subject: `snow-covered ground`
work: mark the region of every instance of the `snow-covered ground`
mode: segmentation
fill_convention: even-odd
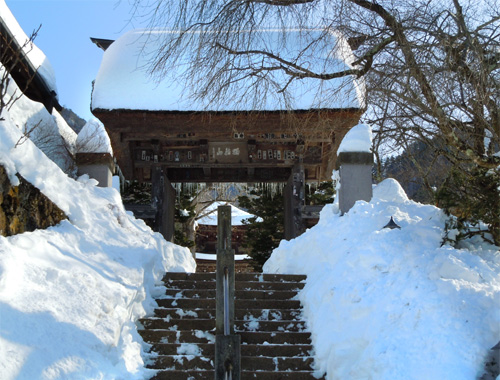
[[[304,288],[299,294],[315,348],[316,365],[319,373],[327,372],[327,379],[372,380],[472,380],[480,377],[491,348],[500,341],[500,253],[498,248],[477,240],[469,241],[461,250],[441,244],[444,232],[445,216],[441,210],[431,205],[423,205],[409,200],[401,187],[395,180],[387,179],[375,187],[373,198],[370,202],[359,201],[344,217],[339,215],[338,204],[326,205],[321,214],[319,224],[292,241],[282,241],[263,268],[266,273],[301,273],[309,276]],[[383,229],[392,215],[402,229]]]
[[[69,177],[30,140],[23,138],[23,120],[36,120],[43,117],[43,127],[52,131],[61,130],[62,118],[49,114],[41,105],[23,97],[16,102],[10,112],[4,111],[0,117],[0,164],[5,167],[12,183],[18,184],[17,173],[38,188],[64,211],[69,218],[54,227],[9,237],[0,237],[0,376],[2,380],[27,379],[143,379],[147,373],[140,354],[144,348],[142,339],[138,334],[135,322],[154,308],[153,296],[162,290],[157,285],[165,271],[195,271],[195,263],[189,250],[167,242],[157,233],[125,211],[119,193],[113,188],[96,188],[97,181],[85,177],[75,180]]]

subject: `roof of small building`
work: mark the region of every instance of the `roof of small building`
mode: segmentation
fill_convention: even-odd
[[[4,0],[0,0],[0,22],[2,25],[2,29],[5,28],[5,32],[11,36],[22,51],[22,52],[33,67],[35,74],[40,76],[47,87],[49,91],[57,92],[56,80],[53,68],[46,56],[34,43],[26,34],[17,21],[6,4]]]
[[[197,97],[186,74],[195,53],[192,48],[186,48],[182,56],[177,59],[175,67],[160,81],[149,73],[152,57],[158,54],[160,46],[166,39],[178,37],[178,32],[163,30],[141,30],[128,31],[109,46],[104,53],[100,68],[95,80],[92,98],[92,109],[115,110],[180,111],[268,111],[326,109],[358,109],[364,107],[364,96],[362,83],[351,76],[329,80],[320,80],[308,78],[293,81],[287,88],[290,97],[285,101],[279,87],[271,88],[255,105],[255,97],[248,94],[255,80],[252,76],[245,77],[230,86],[227,98],[232,100],[222,103],[215,103]],[[296,56],[300,56],[298,64],[320,73],[329,73],[350,68],[349,63],[352,59],[352,54],[348,44],[337,33],[328,31],[324,40],[317,44],[310,43],[326,31],[318,30],[291,30],[284,33],[278,30],[262,30],[255,33],[252,43],[247,49],[258,49],[270,51],[284,59],[291,59]],[[271,81],[285,85],[289,79],[280,69],[266,74]],[[247,61],[251,58],[246,57],[246,61],[240,64],[258,64]],[[339,90],[337,96],[333,96],[333,90]]]
[[[208,213],[207,215],[197,221],[197,225],[206,225],[217,226],[217,207],[225,205],[231,205],[231,226],[239,226],[244,225],[243,220],[250,218],[255,216],[231,204],[223,202],[215,202],[207,208],[203,213]],[[261,221],[261,217],[257,219]]]
[[[87,122],[79,133],[76,140],[76,145],[77,153],[108,153],[112,155],[113,153],[109,137],[102,123],[98,119],[94,118]]]

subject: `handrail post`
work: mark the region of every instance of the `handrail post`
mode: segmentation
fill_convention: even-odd
[[[231,206],[218,206],[218,213],[217,257],[216,276],[216,336],[215,359],[215,380],[240,380],[241,372],[240,359],[241,355],[240,351],[241,337],[234,333],[234,321],[235,309],[234,305],[235,293],[235,279],[234,250],[231,249]]]

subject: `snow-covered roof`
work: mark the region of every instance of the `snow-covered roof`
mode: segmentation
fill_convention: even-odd
[[[243,225],[243,220],[250,218],[255,216],[233,205],[222,202],[215,202],[203,211],[208,214],[196,222],[200,225],[217,225],[217,207],[225,205],[231,205],[231,226],[239,226]]]
[[[52,66],[45,55],[30,39],[23,30],[6,4],[4,0],[0,0],[0,18],[8,29],[17,43],[19,44],[27,58],[33,66],[33,69],[42,77],[49,89],[57,94],[56,77]]]
[[[271,89],[256,107],[254,96],[247,94],[256,77],[247,77],[230,86],[228,98],[235,100],[224,104],[213,104],[206,100],[197,100],[185,74],[190,64],[190,58],[195,52],[186,47],[184,55],[176,61],[176,66],[159,82],[148,71],[153,56],[157,55],[161,44],[168,38],[176,37],[179,32],[156,30],[134,30],[128,32],[112,43],[104,53],[101,65],[95,81],[92,99],[92,109],[120,109],[162,111],[242,111],[259,110],[264,111],[324,109],[362,108],[364,104],[364,97],[361,83],[351,77],[323,81],[309,78],[294,81],[286,88],[292,98],[290,103],[285,102],[278,88]],[[328,32],[326,37],[321,43],[308,45],[325,31],[317,30],[305,31],[293,30],[287,31],[285,39],[283,32],[278,30],[265,30],[256,32],[248,49],[260,49],[270,51],[282,58],[292,60],[294,56],[301,55],[297,63],[317,72],[330,73],[349,68],[348,62],[352,62],[352,54],[347,44],[334,32]],[[284,86],[289,79],[281,70],[266,73],[271,80]],[[247,56],[242,64],[259,64],[255,58],[253,63]],[[340,89],[338,96],[332,96],[334,89]]]
[[[98,119],[94,118],[87,122],[79,133],[76,140],[76,148],[78,153],[106,153],[113,154],[110,139],[102,123]]]

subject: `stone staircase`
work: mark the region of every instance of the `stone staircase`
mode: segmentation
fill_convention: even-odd
[[[279,275],[236,273],[235,330],[241,337],[241,356],[242,380],[252,379],[265,380],[271,379],[310,380],[317,379],[313,376],[310,337],[301,318],[300,301],[295,299],[298,291],[304,286],[305,276],[295,275]],[[155,315],[140,321],[143,327],[139,332],[151,346],[149,368],[158,369],[153,379],[186,380],[214,380],[215,304],[215,273],[167,273],[163,281],[167,289],[164,297],[157,299],[158,307],[155,311]]]

